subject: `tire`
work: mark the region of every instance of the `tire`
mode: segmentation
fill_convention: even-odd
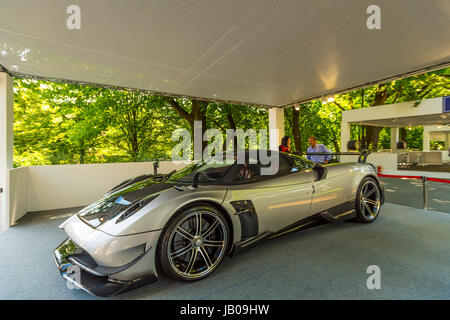
[[[376,180],[370,177],[365,177],[362,181],[358,189],[356,200],[356,211],[357,215],[356,220],[363,223],[370,223],[374,221],[378,216],[381,209],[381,190]]]
[[[158,244],[157,253],[161,268],[167,276],[175,280],[182,281],[195,281],[200,280],[208,276],[218,267],[225,257],[229,243],[230,235],[230,230],[224,215],[218,210],[212,206],[202,204],[186,209],[178,214],[169,222],[168,226],[164,229]]]

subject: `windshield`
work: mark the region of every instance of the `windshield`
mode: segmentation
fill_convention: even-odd
[[[213,183],[223,178],[228,171],[233,165],[235,161],[234,159],[217,163],[212,159],[211,159],[204,162],[191,164],[184,168],[174,173],[170,176],[168,180],[171,181],[191,183],[195,174],[200,171],[199,182],[208,182]]]

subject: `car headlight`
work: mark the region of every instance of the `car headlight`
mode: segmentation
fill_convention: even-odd
[[[139,201],[136,203],[132,205],[123,212],[116,221],[115,224],[119,223],[128,218],[137,212],[144,207],[158,196],[158,194],[157,194],[144,199]]]

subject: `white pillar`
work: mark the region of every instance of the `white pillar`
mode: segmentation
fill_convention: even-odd
[[[421,151],[430,151],[430,138],[429,131],[427,127],[424,127],[423,134],[423,150]]]
[[[395,150],[397,149],[397,143],[399,140],[399,129],[396,127],[391,127],[390,142],[390,149]]]
[[[270,150],[278,150],[279,146],[284,135],[284,108],[269,108],[269,144]]]
[[[13,103],[14,99],[13,78],[6,73],[0,71],[0,187],[4,191],[0,193],[0,232],[5,231],[10,226],[9,187],[9,171],[13,166]]]
[[[342,152],[346,152],[348,151],[347,146],[347,142],[350,140],[351,136],[351,124],[343,120],[342,119],[341,126],[341,150]]]

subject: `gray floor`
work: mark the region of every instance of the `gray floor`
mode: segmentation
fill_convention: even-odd
[[[422,181],[417,179],[381,178],[385,187],[386,202],[417,208],[423,208],[423,186]],[[450,213],[450,184],[440,182],[428,181],[428,187],[429,209],[432,210]]]
[[[425,211],[386,203],[380,216],[374,223],[367,225],[350,222],[326,225],[266,242],[239,256],[227,259],[211,277],[195,283],[178,283],[162,278],[158,282],[119,296],[113,299],[450,299],[450,214]],[[66,235],[56,227],[74,211],[68,210],[62,212],[32,213],[24,217],[20,224],[11,228],[0,236],[0,299],[98,299],[78,290],[69,290],[58,274],[51,255],[52,250]],[[381,270],[381,290],[369,290],[366,286],[368,265],[378,265]]]

